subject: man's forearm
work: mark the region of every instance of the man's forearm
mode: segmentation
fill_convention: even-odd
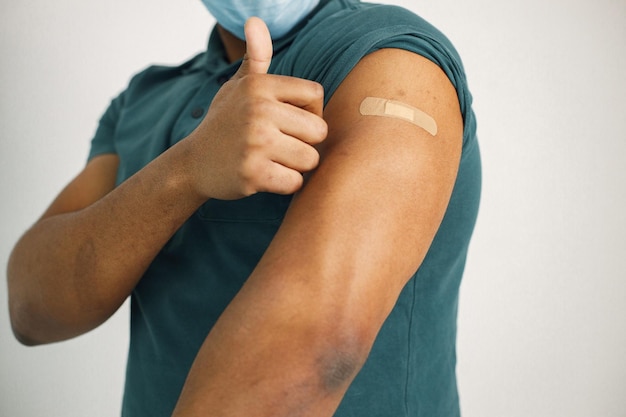
[[[224,312],[202,346],[194,362],[173,416],[178,417],[220,416],[231,417],[246,415],[252,417],[331,416],[340,402],[347,388],[365,360],[372,338],[363,336],[344,306],[333,306],[329,294],[317,294],[314,289],[292,283],[304,278],[296,274],[291,276],[280,273],[272,277],[253,275]]]
[[[113,314],[125,300],[158,252],[172,235],[203,201],[192,193],[186,182],[181,160],[173,148],[100,200],[86,208],[75,212],[55,215],[37,222],[19,241],[10,258],[8,270],[9,297],[12,324],[17,337],[26,344],[38,344],[63,340],[83,333],[97,326]]]

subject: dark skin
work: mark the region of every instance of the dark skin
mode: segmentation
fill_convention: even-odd
[[[44,343],[71,337],[93,328],[110,316],[128,296],[155,255],[179,226],[208,198],[234,198],[260,191],[297,193],[276,236],[249,279],[209,333],[194,362],[175,411],[174,416],[331,416],[363,363],[383,323],[393,307],[402,288],[422,262],[443,217],[454,184],[460,157],[463,125],[455,89],[440,68],[422,57],[402,50],[380,50],[363,59],[339,87],[322,113],[323,92],[320,86],[309,81],[265,74],[273,53],[266,26],[253,18],[246,27],[247,45],[221,30],[229,58],[236,60],[247,49],[247,57],[237,75],[220,91],[200,128],[120,186],[113,189],[117,156],[107,155],[93,159],[81,174],[63,191],[44,216],[17,244],[9,264],[9,289],[12,323],[17,336],[26,343]],[[410,123],[384,117],[362,116],[357,109],[367,96],[398,100],[423,110],[437,121],[439,131],[436,137]],[[225,122],[230,117],[251,117],[255,130],[243,132]],[[237,137],[236,146],[224,147],[222,139]],[[304,185],[301,174],[316,168]],[[396,69],[410,67],[415,70],[399,73]],[[281,132],[282,140],[271,139]]]
[[[217,29],[225,49],[228,60],[232,63],[242,59],[246,52],[246,42],[236,37],[219,25],[217,25]]]

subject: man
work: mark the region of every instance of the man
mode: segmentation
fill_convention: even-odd
[[[245,1],[203,0],[218,22],[206,52],[177,68],[152,67],[137,75],[102,117],[86,167],[59,195],[37,223],[18,242],[9,261],[8,276],[12,325],[18,340],[31,345],[65,340],[104,323],[131,294],[131,336],[123,410],[125,416],[452,416],[459,414],[455,375],[456,311],[459,285],[478,206],[480,167],[474,116],[461,62],[449,41],[425,21],[401,8],[363,4],[357,0]]]

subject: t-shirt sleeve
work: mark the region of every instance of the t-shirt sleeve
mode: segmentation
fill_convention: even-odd
[[[320,82],[324,87],[326,104],[344,79],[363,57],[379,49],[392,48],[407,50],[423,56],[438,65],[446,74],[456,89],[464,122],[464,144],[474,141],[476,130],[476,122],[472,107],[472,97],[467,85],[465,73],[461,59],[453,45],[445,35],[422,18],[401,7],[385,5],[361,5],[355,8],[348,8],[316,22],[312,20],[295,42],[298,51],[282,70],[288,72],[292,75]],[[411,68],[399,68],[398,72],[411,71]]]
[[[97,129],[94,136],[91,141],[90,151],[87,159],[90,160],[97,156],[105,154],[118,154],[115,145],[115,134],[124,99],[124,92],[111,101],[110,105],[100,119]]]

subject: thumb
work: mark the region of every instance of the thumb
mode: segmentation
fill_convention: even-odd
[[[269,68],[273,54],[273,46],[270,33],[264,21],[257,17],[251,17],[246,23],[244,29],[246,40],[246,51],[241,66],[234,78],[240,78],[249,74],[266,74]]]

